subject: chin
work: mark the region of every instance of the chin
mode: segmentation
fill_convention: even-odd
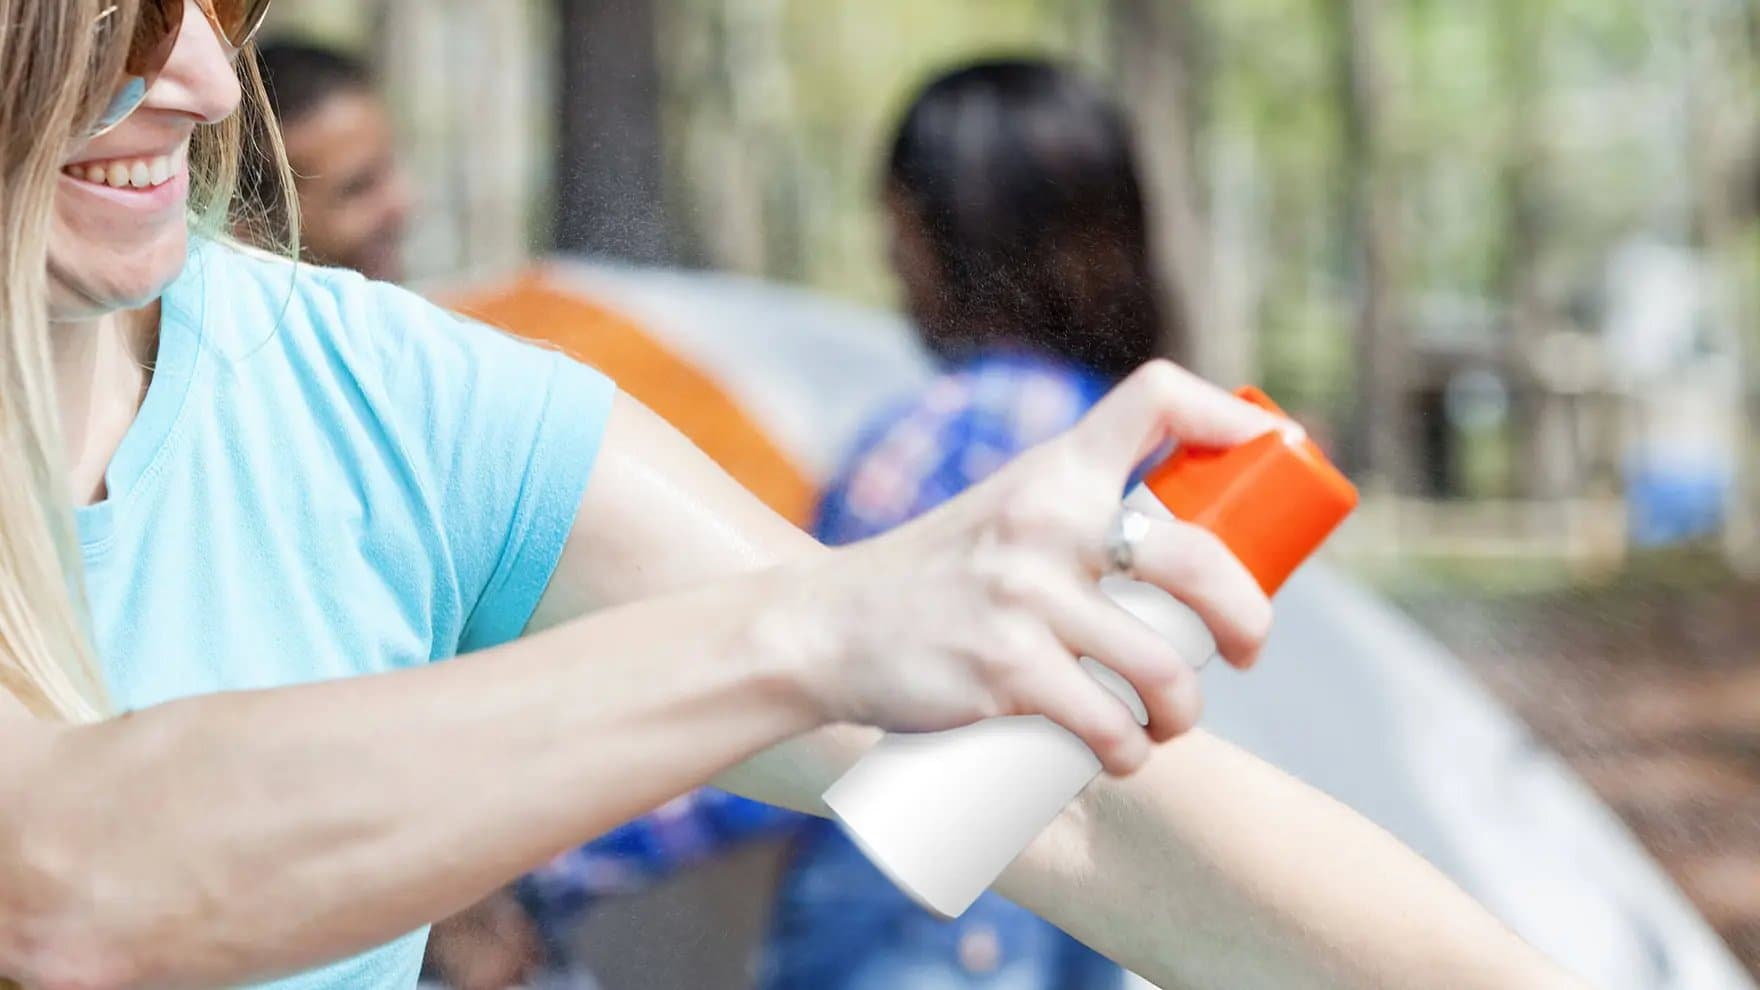
[[[49,253],[50,309],[53,320],[87,319],[113,312],[138,308],[156,300],[181,272],[186,262],[189,237],[186,227],[179,223],[156,233],[153,237],[125,244],[84,242],[75,247],[59,247],[53,240]]]

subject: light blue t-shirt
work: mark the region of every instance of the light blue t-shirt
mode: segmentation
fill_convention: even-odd
[[[142,408],[108,469],[108,499],[77,513],[97,642],[116,703],[127,710],[212,692],[272,687],[412,667],[518,637],[552,575],[608,420],[613,386],[585,366],[449,315],[409,293],[347,273],[299,266],[210,243],[194,246],[186,269],[165,294],[156,370]],[[416,982],[427,932],[421,930],[360,957],[273,985],[277,988],[403,990]]]

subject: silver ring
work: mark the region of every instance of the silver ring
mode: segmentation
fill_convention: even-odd
[[[1122,508],[1116,517],[1107,537],[1106,556],[1109,572],[1134,578],[1140,546],[1151,530],[1151,519],[1146,515],[1131,508]]]

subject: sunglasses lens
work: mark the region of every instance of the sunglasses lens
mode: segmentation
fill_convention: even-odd
[[[94,128],[94,133],[100,133],[113,127],[138,108],[175,49],[184,18],[184,0],[144,0],[140,5],[125,65],[125,76]],[[227,42],[236,50],[250,43],[266,16],[271,0],[198,0]]]
[[[151,81],[144,78],[130,75],[124,78],[119,85],[109,103],[92,127],[93,135],[105,132],[114,127],[136,110],[144,100]]]
[[[124,63],[124,73],[103,112],[93,126],[93,134],[101,133],[114,127],[140,106],[174,50],[183,19],[183,0],[145,0],[139,7]],[[108,11],[98,23],[100,48],[117,42],[110,35],[111,15]]]
[[[250,41],[260,27],[270,6],[270,0],[208,0],[211,11],[219,28],[227,41],[235,48],[242,48]]]
[[[166,63],[175,47],[183,21],[183,0],[149,0],[140,5],[126,63],[126,70],[129,75],[149,80],[155,79]]]

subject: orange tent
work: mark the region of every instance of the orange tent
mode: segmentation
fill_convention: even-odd
[[[715,380],[624,315],[593,299],[559,285],[542,270],[531,270],[507,280],[441,296],[442,301],[459,312],[525,338],[553,344],[572,357],[606,372],[625,391],[685,433],[728,473],[779,513],[799,525],[809,524],[818,485],[760,429],[734,399]]]

